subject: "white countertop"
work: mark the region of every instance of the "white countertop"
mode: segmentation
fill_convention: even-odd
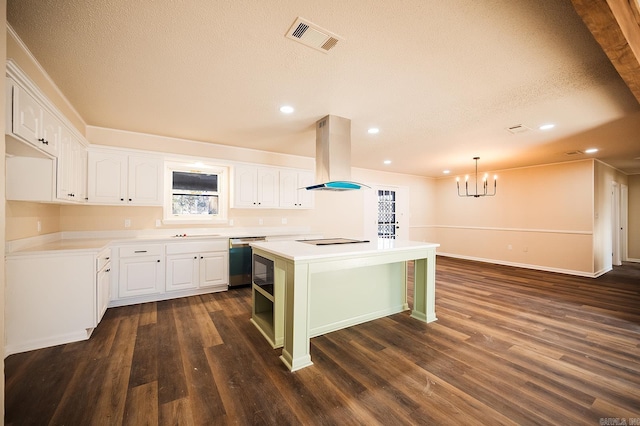
[[[303,235],[309,235],[308,230],[295,228],[263,228],[259,229],[241,228],[228,228],[219,230],[203,229],[167,229],[148,231],[135,231],[123,232],[119,231],[79,232],[64,232],[33,237],[28,239],[6,242],[6,256],[23,255],[32,255],[37,253],[48,254],[59,254],[65,252],[93,252],[97,253],[110,245],[118,245],[148,243],[164,244],[169,243],[180,243],[257,236],[265,236],[269,241],[269,238],[303,238]],[[177,237],[178,234],[182,235],[186,234],[186,237]]]
[[[439,247],[439,244],[435,243],[393,240],[389,239],[380,239],[367,242],[348,244],[325,245],[319,246],[298,241],[285,241],[263,242],[251,243],[251,246],[290,260],[298,261],[324,259],[346,256],[382,254],[393,252],[408,251],[412,251],[422,249],[430,249]]]

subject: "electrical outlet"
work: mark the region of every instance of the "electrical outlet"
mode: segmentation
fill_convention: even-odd
[[[40,233],[42,229],[42,225],[40,220],[38,220],[37,223],[37,232]]]
[[[229,226],[234,226],[234,221],[235,220],[231,219],[229,221]]]
[[[263,225],[263,219],[261,218],[259,218],[259,225]]]
[[[156,227],[160,227],[162,224],[160,219],[156,219],[155,224]]]
[[[287,224],[287,218],[282,218],[281,221],[282,224],[285,225]]]
[[[125,219],[124,222],[124,226],[125,228],[129,228],[131,225],[131,220],[129,219]]]

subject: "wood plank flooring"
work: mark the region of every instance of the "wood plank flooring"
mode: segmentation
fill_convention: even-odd
[[[251,295],[248,288],[202,296],[110,309],[90,340],[10,356],[5,360],[6,402],[5,422],[9,425],[225,425],[273,425],[546,424],[600,424],[602,419],[620,418],[640,425],[640,264],[627,264],[597,279],[585,278],[437,257],[436,322],[427,325],[411,319],[406,312],[315,338],[310,343],[313,366],[291,374],[249,320]]]

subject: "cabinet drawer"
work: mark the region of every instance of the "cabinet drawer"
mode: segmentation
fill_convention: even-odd
[[[97,260],[97,266],[96,271],[99,271],[103,269],[105,265],[109,263],[110,262],[111,250],[109,249],[105,249],[98,255]]]
[[[222,251],[227,251],[228,249],[229,239],[216,239],[216,240],[192,242],[176,243],[167,244],[166,249],[166,254],[177,254],[196,253]]]
[[[119,251],[120,258],[127,257],[158,256],[163,255],[163,245],[140,245],[142,246],[120,247]]]

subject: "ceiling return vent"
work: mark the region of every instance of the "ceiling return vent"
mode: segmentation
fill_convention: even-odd
[[[326,53],[334,47],[342,38],[333,33],[318,26],[300,17],[298,17],[286,33],[286,37],[322,52]]]
[[[582,151],[578,150],[573,150],[575,151],[571,151],[565,152],[565,155],[570,156],[580,155],[585,154]]]
[[[521,124],[516,124],[518,125],[511,126],[506,129],[508,131],[513,134],[523,133],[528,131],[531,129]]]

